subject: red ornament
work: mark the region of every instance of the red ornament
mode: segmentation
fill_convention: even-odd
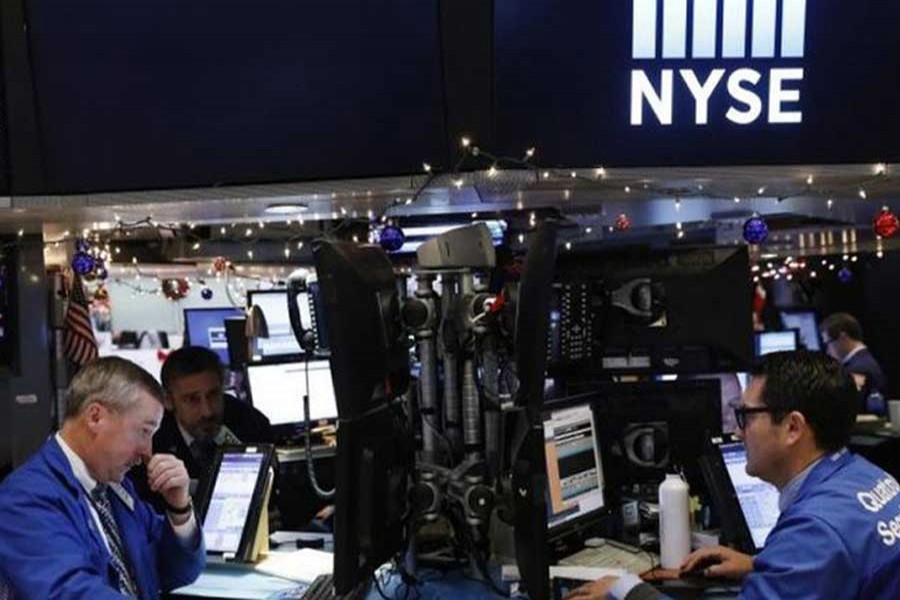
[[[225,258],[220,256],[215,259],[213,263],[213,267],[215,272],[220,273],[224,272],[228,266],[228,262]]]
[[[161,282],[162,291],[166,297],[172,300],[179,300],[184,298],[188,293],[190,289],[189,282],[185,279],[180,278],[176,279],[163,279]]]
[[[614,224],[614,228],[618,231],[623,231],[628,230],[631,226],[631,222],[629,217],[626,214],[622,213],[617,216]]]
[[[873,227],[876,234],[883,238],[891,238],[900,228],[900,220],[895,213],[888,208],[884,207],[873,219]]]

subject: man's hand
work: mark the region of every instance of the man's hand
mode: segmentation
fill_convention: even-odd
[[[190,502],[189,487],[190,479],[183,462],[171,454],[154,454],[147,463],[148,485],[152,491],[161,494],[168,505],[177,508],[187,507]],[[187,521],[187,514],[183,519]]]
[[[681,574],[694,572],[707,577],[721,577],[736,580],[741,580],[751,573],[753,568],[753,557],[722,546],[713,546],[699,549],[688,556],[681,565]]]
[[[585,584],[565,596],[563,600],[605,600],[606,596],[610,589],[616,582],[619,578],[611,576],[606,576],[596,581]]]

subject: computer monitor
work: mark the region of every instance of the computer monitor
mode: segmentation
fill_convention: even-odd
[[[782,326],[786,329],[797,329],[801,345],[807,349],[816,352],[821,351],[821,342],[818,319],[815,311],[809,310],[781,310],[780,315]]]
[[[749,260],[746,248],[658,249],[642,247],[605,248],[585,247],[560,254],[553,286],[554,295],[548,316],[551,326],[547,348],[551,375],[583,377],[592,375],[732,372],[746,370],[753,361],[751,292],[747,284]]]
[[[400,321],[399,296],[392,264],[383,250],[377,246],[327,240],[316,245],[313,254],[328,330],[339,418],[335,481],[334,572],[336,594],[344,595],[367,584],[377,568],[403,551],[407,542],[407,519],[410,508],[409,491],[414,471],[415,451],[414,436],[400,398],[409,386],[409,357],[405,334]]]
[[[701,459],[705,479],[710,490],[713,505],[721,520],[723,543],[730,543],[745,552],[754,553],[762,550],[769,534],[776,524],[780,514],[779,505],[779,491],[772,485],[747,473],[747,455],[745,445],[733,436],[727,434],[711,438],[708,448]]]
[[[272,426],[295,425],[304,422],[303,395],[309,393],[310,421],[333,420],[338,416],[336,400],[329,360],[320,360],[300,361],[270,364],[252,364],[247,366],[247,376],[252,404],[268,418]],[[307,389],[307,377],[309,384]]]
[[[558,536],[570,525],[606,513],[605,484],[601,452],[597,438],[593,412],[589,404],[554,410],[544,414],[544,439],[547,483],[547,517],[548,539]]]
[[[756,356],[760,357],[770,353],[785,351],[793,351],[797,349],[798,343],[798,331],[793,329],[782,331],[772,331],[760,332],[755,334],[755,346]]]
[[[684,471],[692,491],[703,495],[706,487],[696,459],[705,451],[706,439],[722,433],[721,394],[719,380],[680,380],[672,382],[613,383],[599,382],[587,385],[591,390],[598,434],[604,456],[607,480],[611,485],[642,484],[658,484],[670,469],[679,468]]]
[[[232,307],[222,307],[218,308],[185,308],[183,312],[184,318],[184,346],[200,346],[210,349],[218,355],[222,364],[229,364],[225,319],[244,316],[244,310]]]
[[[254,305],[259,307],[265,319],[269,337],[258,337],[254,339],[251,358],[251,362],[263,362],[271,360],[283,360],[287,358],[301,356],[303,352],[291,327],[287,304],[287,290],[272,290],[262,291],[257,290],[248,292],[247,297],[248,306]],[[311,312],[308,292],[301,292],[297,297],[297,303],[300,313],[301,323],[305,329],[313,329],[314,324]]]
[[[217,452],[210,483],[200,507],[204,540],[208,555],[224,559],[233,558],[240,560],[250,560],[260,518],[265,506],[267,481],[274,451],[272,445],[247,446],[222,447]]]

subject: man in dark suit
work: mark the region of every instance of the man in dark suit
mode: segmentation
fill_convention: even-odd
[[[844,371],[852,376],[860,391],[860,412],[883,411],[883,407],[868,407],[867,402],[870,395],[876,392],[885,396],[887,384],[885,375],[877,361],[863,342],[862,328],[856,318],[847,313],[833,313],[823,320],[820,327],[822,341],[827,353],[841,363]]]
[[[159,429],[154,437],[153,446],[155,451],[174,454],[184,462],[192,481],[192,493],[202,492],[206,484],[217,446],[246,443],[272,443],[273,437],[270,422],[263,414],[250,405],[224,393],[224,375],[222,366],[217,355],[207,348],[190,346],[179,349],[170,354],[162,367],[161,378],[166,394],[166,411]]]

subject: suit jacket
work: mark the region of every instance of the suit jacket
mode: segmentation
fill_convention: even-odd
[[[866,381],[860,393],[860,410],[866,413],[866,400],[871,393],[876,391],[886,396],[886,391],[887,383],[885,375],[880,366],[868,348],[863,348],[842,365],[845,372],[865,375]]]
[[[14,589],[17,599],[122,599],[117,587],[117,577],[110,561],[111,556],[90,512],[87,493],[76,478],[59,444],[51,437],[35,455],[6,479],[0,487],[0,577]],[[121,485],[134,500],[131,508],[115,494],[110,494],[111,506],[142,597],[146,600],[158,599],[161,592],[187,585],[195,580],[205,564],[205,550],[202,535],[198,535],[191,548],[183,546],[168,521],[135,495],[134,489],[127,477]]]
[[[269,420],[259,411],[249,404],[229,395],[224,396],[224,425],[243,443],[251,444],[258,443],[272,443],[274,438]],[[195,459],[179,429],[174,415],[166,410],[159,429],[154,436],[153,447],[155,453],[171,453],[183,461],[191,478],[199,482],[196,495],[202,494],[208,481],[211,464],[202,464]],[[145,481],[146,477],[141,473],[135,472],[135,481]],[[138,490],[143,494],[145,489]]]

